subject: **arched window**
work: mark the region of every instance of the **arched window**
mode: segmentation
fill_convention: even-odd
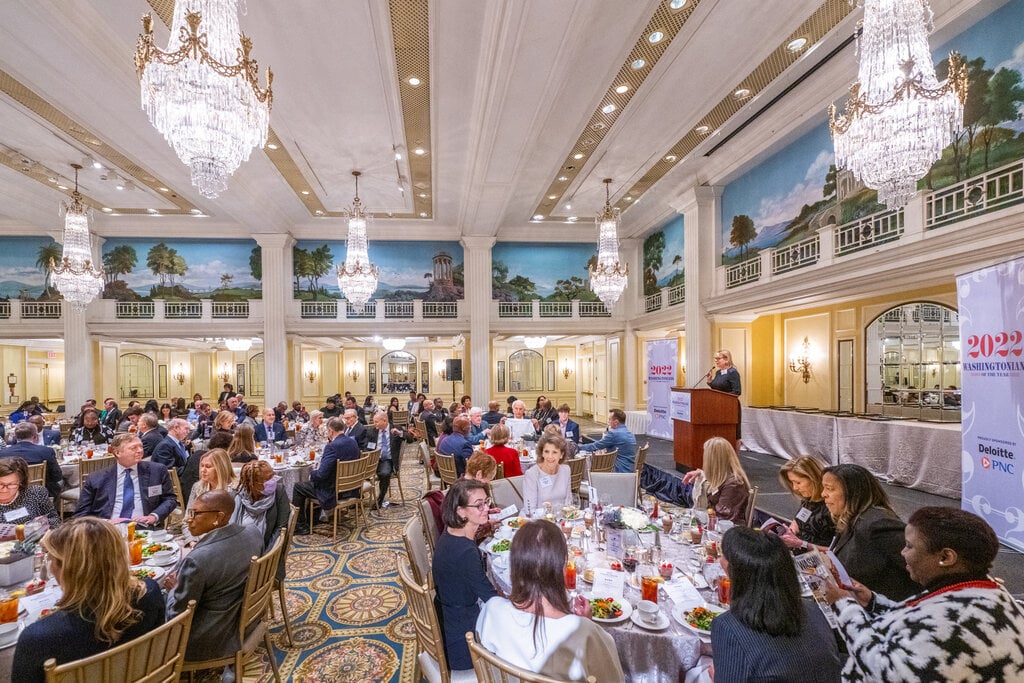
[[[417,358],[410,353],[402,351],[394,351],[383,355],[380,360],[381,394],[406,394],[410,391],[417,390]]]
[[[924,302],[912,302],[891,309],[881,314],[867,326],[865,375],[867,412],[896,416],[955,421],[959,420],[961,375],[958,315],[955,310],[939,304]]]
[[[509,383],[510,391],[514,393],[519,392],[544,391],[544,360],[542,355],[536,351],[523,349],[512,353],[509,357]]]
[[[155,397],[154,388],[154,362],[150,357],[139,353],[127,353],[121,355],[119,359],[119,393],[121,399],[146,399]]]
[[[255,397],[264,397],[265,393],[265,356],[262,352],[253,355],[249,360],[249,389],[248,396]]]

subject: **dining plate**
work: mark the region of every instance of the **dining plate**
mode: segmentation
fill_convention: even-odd
[[[144,570],[153,574],[152,576],[148,577],[158,581],[168,571],[161,566],[155,566],[139,565],[131,568],[131,573],[134,578],[143,578],[136,575],[136,572]]]
[[[682,626],[686,629],[697,635],[703,639],[710,639],[711,634],[710,630],[703,630],[689,624],[685,617],[685,612],[690,611],[694,607],[680,606],[676,606],[672,612],[672,617]],[[725,610],[717,606],[703,605],[706,608],[720,615]]]
[[[164,567],[172,565],[176,563],[180,556],[180,549],[178,549],[167,559],[161,562],[156,561],[152,558],[147,559],[143,562],[146,567]]]
[[[644,621],[641,617],[639,611],[634,611],[630,618],[633,623],[646,630],[655,631],[662,631],[668,628],[671,622],[669,616],[659,611],[657,621],[652,624]]]
[[[630,618],[633,611],[632,605],[624,599],[618,600],[622,607],[622,613],[620,616],[611,618],[604,619],[596,617],[592,617],[593,621],[598,623],[613,624],[620,623]],[[593,599],[593,595],[587,594],[586,597],[591,600]]]

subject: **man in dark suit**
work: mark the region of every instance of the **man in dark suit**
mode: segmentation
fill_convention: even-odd
[[[569,419],[570,409],[568,404],[562,403],[558,409],[558,424],[564,438],[579,445],[581,436],[578,423]]]
[[[366,450],[367,438],[366,427],[358,421],[358,416],[355,410],[347,408],[343,416],[343,421],[345,425],[344,434],[353,438],[356,442],[360,451]]]
[[[353,396],[350,395],[345,398],[345,410],[355,410],[359,423],[365,426],[369,423],[364,411]]]
[[[438,434],[438,423],[444,421],[438,419],[438,415],[436,411],[433,399],[426,399],[423,403],[423,408],[418,416],[424,423],[426,430],[426,435],[429,446],[434,447]]]
[[[256,442],[267,442],[284,441],[286,437],[285,431],[282,423],[277,421],[274,408],[268,408],[263,411],[263,419],[260,423],[256,425],[254,432],[254,438]]]
[[[36,442],[37,445],[50,446],[57,445],[61,442],[60,430],[47,428],[44,420],[41,415],[33,415],[27,420],[36,426],[38,435]]]
[[[74,516],[96,516],[116,522],[130,520],[153,527],[163,521],[177,506],[177,499],[166,467],[157,463],[142,461],[143,449],[141,441],[135,434],[122,433],[115,436],[111,446],[118,463],[90,476],[82,487],[78,504]]]
[[[168,435],[155,446],[152,456],[152,462],[160,464],[168,468],[174,468],[180,476],[183,470],[188,457],[185,442],[190,430],[188,422],[180,418],[173,418],[167,424]]]
[[[358,460],[361,456],[359,447],[354,439],[344,435],[346,423],[338,418],[332,418],[327,424],[329,442],[325,448],[319,467],[310,472],[310,481],[296,483],[293,489],[292,503],[299,511],[295,534],[300,535],[309,535],[311,524],[307,517],[307,502],[311,499],[316,499],[324,512],[329,512],[337,506],[337,496],[352,497],[359,494],[358,490],[337,493],[335,488],[337,464],[340,461]]]
[[[0,450],[0,457],[22,457],[28,465],[46,463],[45,485],[51,497],[59,497],[63,478],[54,450],[48,447],[36,444],[37,432],[36,426],[27,420],[18,424],[14,429],[15,443],[7,448]]]
[[[219,395],[217,402],[218,405],[222,405],[226,402],[228,398],[236,396],[233,386],[229,383],[225,383],[223,386],[223,391]]]
[[[165,433],[162,433],[159,428],[159,418],[154,413],[146,413],[139,417],[139,423],[138,423],[140,439],[143,445],[144,453],[144,458],[151,458],[156,447],[164,439]]]
[[[377,470],[379,486],[379,492],[377,501],[380,508],[388,507],[390,503],[385,498],[389,489],[390,479],[393,472],[399,469],[402,446],[406,441],[410,442],[414,440],[412,436],[407,434],[405,430],[397,427],[389,427],[387,412],[379,411],[373,415],[373,425],[367,428],[367,450],[381,449],[381,455]]]
[[[119,408],[117,403],[111,397],[104,400],[104,410],[106,411],[103,420],[103,424],[112,430],[116,431],[122,419],[122,412]]]

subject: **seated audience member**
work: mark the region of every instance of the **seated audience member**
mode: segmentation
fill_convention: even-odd
[[[499,411],[500,405],[499,401],[490,401],[488,404],[488,410],[482,416],[482,420],[492,427],[500,423],[506,414]]]
[[[453,419],[448,419],[439,425],[439,434],[435,446],[435,452],[439,446],[440,447],[444,440],[453,433]],[[436,467],[432,460],[431,465],[436,471]]]
[[[467,436],[468,440],[472,443],[478,443],[486,440],[490,432],[490,425],[482,421],[483,413],[482,408],[474,407],[468,411],[468,416],[470,420],[470,430]]]
[[[492,446],[485,451],[504,466],[505,477],[521,476],[523,474],[518,451],[506,445],[510,436],[509,428],[502,424],[496,424],[491,430],[490,435]]]
[[[188,403],[187,408],[189,410],[194,410],[198,408],[203,399],[202,395],[199,393],[195,393],[193,397],[191,402]]]
[[[43,446],[52,446],[60,444],[61,439],[60,430],[57,428],[47,428],[44,418],[40,415],[32,415],[27,421],[36,426],[38,435],[35,444]]]
[[[15,425],[27,420],[32,414],[35,405],[32,401],[28,400],[19,405],[18,409],[9,414],[9,418],[10,422]]]
[[[311,472],[309,481],[296,483],[293,488],[292,503],[299,511],[295,535],[309,535],[312,521],[307,518],[307,504],[310,499],[316,500],[324,512],[330,512],[336,507],[338,497],[353,497],[359,494],[358,490],[336,492],[336,473],[338,461],[358,460],[361,454],[355,439],[344,435],[345,424],[340,418],[332,418],[327,425],[329,443],[325,446],[319,467]]]
[[[437,453],[454,456],[457,473],[461,476],[465,471],[466,461],[473,455],[473,447],[466,437],[468,433],[470,421],[468,417],[460,416],[452,421],[452,434],[446,437],[439,445],[436,450]]]
[[[794,681],[829,683],[839,680],[840,662],[837,645],[827,620],[813,600],[802,600],[799,579],[791,556],[780,539],[772,534],[735,526],[723,535],[721,564],[730,580],[730,609],[714,619],[711,626],[712,649],[714,653],[714,680],[718,683],[740,683],[752,680]]]
[[[239,474],[237,494],[235,498],[235,508],[231,521],[242,526],[254,526],[260,530],[263,538],[265,550],[270,548],[279,532],[288,525],[290,511],[288,498],[285,487],[268,462],[264,461],[255,461],[244,464]]]
[[[523,480],[523,489],[524,509],[528,515],[544,508],[544,503],[549,503],[557,510],[572,502],[571,473],[570,468],[566,463],[566,441],[556,434],[543,434],[537,444],[537,465],[527,470]]]
[[[95,444],[105,444],[110,442],[114,437],[114,431],[100,423],[99,414],[94,408],[86,408],[82,414],[82,425],[74,429],[72,433],[71,440],[76,446],[88,442]]]
[[[542,520],[523,526],[513,539],[510,552],[511,593],[508,598],[497,596],[489,599],[482,608],[476,623],[476,631],[482,645],[516,667],[559,680],[584,681],[589,675],[602,682],[623,681],[624,677],[613,638],[590,619],[574,614],[564,588],[563,572],[567,558],[567,548],[563,533],[554,523]]]
[[[537,432],[542,432],[549,424],[558,423],[559,419],[558,411],[553,407],[550,400],[544,398],[538,402],[538,409],[534,411],[533,418],[535,428]]]
[[[168,435],[153,449],[152,462],[160,464],[169,469],[173,468],[180,476],[184,469],[188,456],[185,445],[190,429],[188,422],[180,418],[173,418],[167,424]]]
[[[213,426],[214,428],[207,442],[207,448],[223,448],[227,449],[230,445],[237,422],[236,416],[231,411],[219,411],[214,418]]]
[[[837,534],[832,549],[851,577],[874,591],[894,600],[903,600],[921,589],[907,573],[906,563],[901,554],[904,543],[904,523],[894,511],[888,498],[877,479],[865,468],[852,464],[843,464],[826,468],[823,475],[823,498],[836,524]]]
[[[703,469],[697,469],[687,472],[682,479],[684,484],[694,483],[693,497],[695,506],[712,508],[718,520],[727,520],[739,525],[745,525],[749,498],[750,482],[740,463],[735,450],[727,440],[721,437],[713,437],[705,442],[703,448]]]
[[[432,572],[436,589],[436,602],[439,606],[446,654],[449,667],[453,671],[473,669],[465,636],[466,632],[474,629],[480,612],[479,603],[494,597],[497,593],[487,577],[482,558],[475,541],[478,528],[487,522],[490,504],[484,483],[469,479],[459,479],[449,489],[442,504],[442,513],[445,529],[436,542],[432,566]]]
[[[805,550],[811,545],[827,548],[831,543],[835,535],[835,524],[827,507],[822,498],[822,478],[824,469],[819,460],[810,456],[799,456],[785,462],[780,469],[779,479],[791,493],[801,499],[801,506],[790,525],[788,533],[781,536],[785,545],[797,552]]]
[[[144,453],[144,457],[151,458],[156,447],[163,441],[167,431],[161,432],[159,425],[157,416],[147,413],[139,417],[139,437],[143,444]]]
[[[923,507],[912,514],[905,529],[905,546],[902,553],[911,578],[925,589],[907,602],[897,603],[855,581],[852,592],[834,588],[825,595],[838,615],[839,629],[850,654],[842,673],[844,681],[880,680],[895,683],[916,683],[920,681],[1024,681],[1024,609],[1005,589],[987,576],[1000,546],[992,527],[975,514],[955,508]]]
[[[158,463],[142,461],[142,443],[135,434],[118,434],[110,445],[118,464],[91,475],[82,486],[79,500],[74,517],[94,516],[118,522],[130,520],[153,527],[163,521],[177,506],[177,499],[166,468]]]
[[[636,446],[635,436],[629,431],[625,424],[626,418],[624,410],[615,408],[608,413],[608,429],[601,439],[595,442],[580,446],[580,452],[593,452],[614,449],[618,449],[614,468],[614,472],[633,472],[635,468]]]
[[[436,448],[439,431],[439,425],[444,422],[444,418],[439,416],[432,399],[424,399],[422,410],[418,413],[418,419],[423,421],[426,431],[426,438],[429,446]]]
[[[402,412],[402,410],[398,397],[392,397],[389,402],[386,411],[389,417],[389,420],[393,420],[392,414],[396,412]]]
[[[190,600],[195,600],[196,604],[185,656],[185,661],[202,661],[229,656],[239,649],[238,627],[251,558],[263,553],[263,535],[254,527],[244,527],[230,522],[234,509],[234,497],[226,491],[214,490],[203,494],[196,499],[186,518],[191,536],[202,538],[191,551],[180,559],[173,572],[164,576],[160,583],[167,591],[167,617],[172,618],[185,610]]]
[[[198,480],[191,486],[185,510],[186,514],[200,495],[212,490],[226,490],[233,495],[239,486],[226,451],[222,449],[213,449],[203,453],[199,458]],[[183,531],[186,541],[193,544],[198,540],[191,536],[185,524]]]
[[[332,396],[326,400],[326,405],[320,410],[325,420],[328,420],[335,417],[340,417],[343,411],[342,407],[338,405],[336,397]]]
[[[21,457],[0,457],[0,523],[11,524],[22,524],[40,516],[46,515],[51,529],[60,525],[60,518],[55,509],[47,489],[39,485],[29,486],[27,464]],[[19,423],[19,427],[26,423]]]
[[[241,419],[237,421],[237,425],[241,425],[244,424],[250,426],[255,432],[260,422],[260,415],[261,415],[259,407],[254,404],[246,405],[246,408],[239,408],[237,409],[242,415]]]
[[[254,438],[256,442],[274,442],[283,441],[286,439],[284,425],[276,420],[274,409],[268,408],[262,412],[262,421],[254,427]]]
[[[101,416],[102,423],[112,430],[116,430],[123,418],[123,414],[115,400],[111,398],[104,399],[104,410]]]
[[[557,436],[565,441],[566,447],[566,460],[571,459],[576,457],[579,451],[579,444],[571,440],[565,439],[562,435],[562,431],[558,424],[553,423],[547,425],[542,431],[543,434],[549,434]]]
[[[296,400],[291,403],[292,409],[285,413],[285,417],[294,422],[299,421],[308,422],[310,416],[301,402]]]
[[[323,414],[320,410],[312,410],[309,415],[309,424],[300,431],[306,434],[308,438],[313,438],[320,441],[327,441],[327,427],[325,418]]]
[[[159,586],[151,579],[139,580],[131,575],[124,540],[116,528],[102,520],[87,517],[71,520],[46,534],[40,543],[48,557],[50,572],[61,588],[62,595],[49,615],[27,626],[18,639],[10,679],[22,683],[43,683],[46,679],[43,669],[44,662],[52,658],[61,664],[92,656],[148,633],[165,622],[165,607]]]
[[[46,489],[51,497],[58,497],[61,492],[63,476],[56,458],[56,454],[52,448],[35,444],[37,437],[37,430],[35,425],[28,421],[24,421],[15,426],[14,431],[15,443],[4,449],[0,450],[0,459],[16,457],[22,458],[27,465],[46,463],[44,482]]]
[[[165,424],[176,417],[176,414],[174,409],[170,403],[165,403],[160,406],[160,411],[158,416],[159,420],[164,422]]]
[[[138,421],[144,412],[157,413],[154,411],[143,411],[143,409],[137,406],[130,406],[123,412],[122,419],[115,430],[115,433],[137,432]]]
[[[354,439],[360,451],[366,450],[367,440],[367,436],[366,427],[360,423],[357,412],[353,409],[346,409],[343,414],[342,419],[345,425],[344,434]]]
[[[246,424],[237,425],[230,444],[227,449],[231,462],[238,463],[245,463],[257,459],[255,441],[253,429]]]
[[[580,429],[578,423],[570,419],[570,408],[568,404],[564,403],[558,407],[557,413],[558,415],[558,421],[554,424],[557,424],[563,438],[578,445],[581,439]]]
[[[361,406],[358,403],[354,396],[346,392],[346,396],[344,404],[344,410],[354,410],[357,416],[357,420],[361,425],[366,426],[367,424],[367,420],[365,412]]]

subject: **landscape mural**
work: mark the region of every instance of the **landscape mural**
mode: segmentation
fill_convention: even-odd
[[[117,238],[107,240],[103,246],[103,265],[105,272],[104,298],[126,301],[161,299],[168,300],[189,300],[210,299],[220,301],[238,301],[262,298],[260,249],[253,240],[214,240],[200,241]]]
[[[415,299],[438,302],[460,300],[464,298],[464,274],[463,249],[457,241],[391,241],[387,242],[371,241],[368,246],[369,260],[380,269],[377,289],[372,298],[377,300],[408,301]],[[293,250],[293,298],[305,300],[322,300],[343,298],[337,283],[336,266],[344,262],[347,244],[343,241],[306,240],[297,242]]]
[[[754,257],[762,250],[791,244],[811,236],[821,227],[832,224],[843,224],[883,209],[875,193],[854,180],[848,171],[835,169],[833,147],[824,111],[818,126],[726,187],[722,200],[722,265],[729,265]],[[948,70],[948,54],[954,50],[962,53],[968,64],[970,84],[964,111],[963,130],[919,183],[919,189],[940,189],[1024,158],[1024,0],[1013,0],[932,52],[938,77],[944,79]]]
[[[546,301],[598,301],[590,287],[589,267],[597,262],[597,247],[595,243],[570,244],[558,243],[521,243],[499,242],[492,248],[492,299],[500,301],[529,301],[535,299]],[[571,274],[567,278],[558,276],[567,273]]]
[[[684,221],[682,215],[676,215],[668,223],[645,238],[643,245],[643,273],[644,295],[648,296],[656,293],[663,288],[669,288],[684,284]]]
[[[0,241],[0,300],[20,299],[34,301],[40,301],[60,299],[60,295],[50,283],[49,266],[51,259],[59,263],[62,257],[62,246],[49,237],[2,237]]]

